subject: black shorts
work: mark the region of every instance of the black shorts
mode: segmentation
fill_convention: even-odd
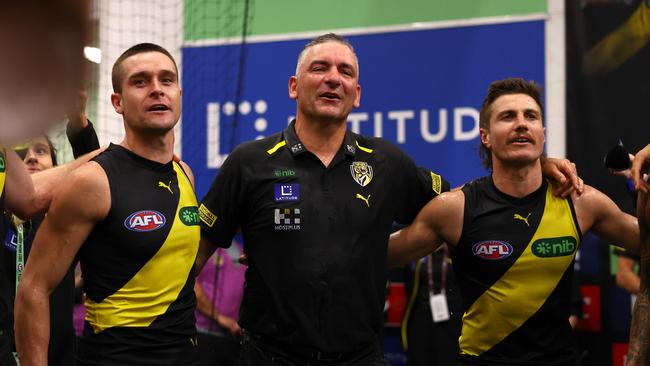
[[[281,348],[276,344],[272,344],[249,334],[244,334],[241,345],[240,362],[240,366],[349,366],[388,366],[380,346],[371,346],[358,352],[340,353],[306,353],[296,349]]]
[[[127,329],[110,329],[97,334],[85,335],[79,338],[76,359],[77,366],[198,366],[198,351],[196,335],[171,339],[160,339],[168,337],[157,337],[154,332],[134,335]]]

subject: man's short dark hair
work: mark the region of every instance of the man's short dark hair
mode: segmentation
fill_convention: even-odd
[[[354,56],[357,68],[357,74],[358,72],[358,59],[353,47],[351,43],[344,37],[334,33],[328,33],[316,37],[304,46],[298,57],[296,68],[296,76],[301,64],[308,49],[319,44],[330,42],[337,42],[344,45],[348,47]]]
[[[479,127],[488,131],[490,127],[489,124],[492,112],[491,107],[495,100],[504,95],[517,94],[524,94],[530,96],[538,105],[540,109],[542,125],[544,122],[544,110],[541,101],[541,89],[539,85],[532,80],[528,81],[522,78],[509,78],[492,82],[488,88],[488,92],[482,104],[479,119]],[[479,152],[483,165],[488,169],[492,170],[492,158],[490,150],[481,142]]]
[[[121,65],[124,60],[139,53],[158,52],[163,54],[171,59],[178,75],[178,67],[172,55],[164,48],[156,44],[150,43],[140,43],[131,47],[122,53],[115,62],[112,69],[112,81],[113,91],[120,94],[122,90],[123,72]]]

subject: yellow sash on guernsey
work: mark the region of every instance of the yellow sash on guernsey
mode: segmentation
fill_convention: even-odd
[[[462,331],[459,343],[462,354],[477,356],[487,351],[507,337],[538,311],[556,287],[572,262],[579,243],[578,229],[572,215],[568,200],[554,197],[552,193],[552,187],[549,183],[546,195],[546,202],[544,212],[537,230],[523,253],[504,275],[498,280],[476,300],[464,315]],[[540,244],[539,240],[554,238],[570,237],[575,240],[575,246],[571,254],[555,256],[539,256],[540,251],[550,246],[537,247],[537,256],[533,251],[533,243]]]
[[[175,301],[184,286],[190,272],[193,268],[198,249],[198,245],[200,238],[200,225],[188,226],[182,223],[179,217],[180,208],[191,206],[196,208],[197,202],[189,180],[182,171],[178,164],[174,162],[174,169],[178,178],[178,185],[180,193],[180,199],[175,214],[173,223],[167,238],[157,253],[141,268],[139,272],[120,289],[98,304],[87,297],[85,302],[87,310],[86,319],[92,326],[95,334],[112,327],[147,327],[159,316],[165,313],[170,305]]]
[[[1,147],[0,148],[0,196],[1,198],[4,194],[4,188],[6,177],[6,160],[5,149]]]

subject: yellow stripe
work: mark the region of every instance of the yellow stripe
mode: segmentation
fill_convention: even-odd
[[[355,141],[357,147],[361,150],[367,153],[372,153],[373,151],[373,149],[368,148],[360,146],[358,142],[359,141]]]
[[[112,327],[147,327],[158,317],[166,312],[168,308],[178,297],[194,265],[200,237],[200,226],[196,225],[188,226],[182,223],[178,216],[180,208],[190,206],[197,206],[195,195],[189,181],[176,162],[174,168],[179,184],[180,198],[169,234],[164,243],[156,254],[120,289],[99,303],[86,298],[87,319],[96,333]]]
[[[475,301],[464,315],[462,332],[459,341],[461,353],[476,356],[480,355],[500,342],[517,329],[540,309],[554,290],[573,260],[575,254],[555,257],[538,258],[532,251],[532,243],[539,239],[572,236],[579,245],[579,235],[567,200],[557,198],[552,195],[552,188],[550,183],[546,195],[546,206],[539,227],[527,247],[519,258],[501,278]]]
[[[4,194],[4,189],[6,178],[6,157],[4,148],[0,148],[0,196],[1,198]]]
[[[422,266],[423,259],[422,258],[418,260],[416,266],[413,289],[410,297],[409,302],[404,315],[401,326],[401,335],[403,347],[404,350],[408,350],[408,342],[407,331],[408,321],[410,317],[411,312],[417,297],[417,293],[419,289],[420,281],[420,274]]]
[[[586,74],[603,74],[616,69],[628,60],[634,56],[650,42],[650,7],[642,0],[637,9],[628,19],[628,20],[608,35],[587,52],[583,59],[583,69]]]
[[[268,150],[267,151],[268,154],[271,155],[274,153],[280,148],[286,145],[286,141],[284,140],[278,143],[272,148]]]

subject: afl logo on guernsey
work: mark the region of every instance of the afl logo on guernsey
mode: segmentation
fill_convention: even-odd
[[[132,231],[141,232],[145,232],[157,230],[165,225],[166,220],[163,214],[157,211],[149,210],[143,210],[133,213],[128,216],[124,222],[125,227]]]
[[[511,255],[513,251],[512,247],[509,243],[502,241],[494,240],[490,240],[477,243],[472,246],[472,252],[474,255],[484,259],[493,260],[497,260],[505,258]]]

